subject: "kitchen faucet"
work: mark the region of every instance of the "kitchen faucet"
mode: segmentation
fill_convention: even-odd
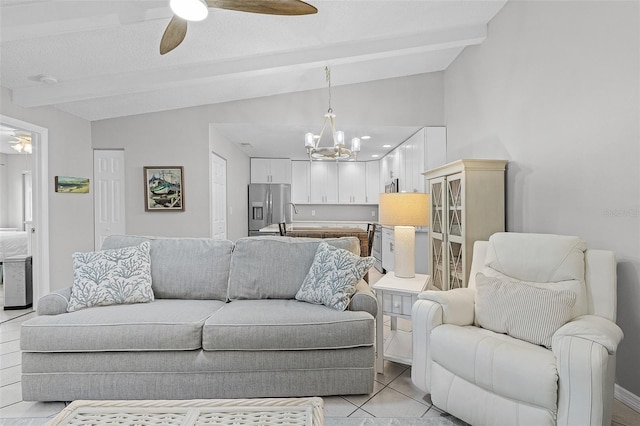
[[[299,214],[299,212],[296,205],[294,203],[290,202],[288,203],[286,203],[292,205],[294,210],[295,215],[296,214]]]

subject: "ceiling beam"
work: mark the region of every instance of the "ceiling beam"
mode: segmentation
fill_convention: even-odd
[[[58,104],[162,90],[248,78],[271,73],[279,73],[286,69],[303,69],[316,68],[327,63],[332,65],[362,63],[412,55],[427,55],[431,52],[479,44],[487,37],[487,27],[485,24],[436,32],[426,32],[388,39],[372,39],[306,49],[231,60],[186,64],[175,67],[140,71],[93,77],[71,81],[62,81],[53,85],[42,85],[13,89],[13,102],[23,107],[33,107]],[[318,88],[325,85],[323,73],[318,73],[319,77],[317,81],[309,83],[302,90]],[[335,75],[332,82],[336,85],[349,84],[353,81],[342,81],[340,75]]]

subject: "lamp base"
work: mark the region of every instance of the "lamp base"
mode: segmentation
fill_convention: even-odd
[[[411,278],[415,277],[415,226],[394,226],[394,263],[395,261],[394,272],[396,277],[405,278]]]

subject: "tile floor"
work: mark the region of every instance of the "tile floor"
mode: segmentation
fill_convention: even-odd
[[[369,395],[343,396],[335,396],[323,398],[325,402],[325,417],[329,426],[369,424],[399,425],[416,424],[467,425],[458,419],[443,412],[432,405],[428,395],[413,386],[410,376],[410,367],[386,361],[384,375],[377,375],[373,393]],[[20,324],[26,320],[35,316],[35,313],[27,311],[4,311],[8,316],[0,316],[0,425],[42,425],[64,408],[64,403],[22,402],[21,393],[21,353],[19,348]],[[613,426],[625,426],[640,425],[640,413],[615,400]],[[410,331],[410,322],[399,319],[398,328]],[[385,333],[389,330],[388,319],[385,325]],[[377,419],[388,419],[381,423],[375,423]]]

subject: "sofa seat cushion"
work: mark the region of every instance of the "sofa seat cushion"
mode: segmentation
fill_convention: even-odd
[[[21,349],[25,351],[38,352],[76,352],[190,350],[202,348],[202,328],[207,318],[214,312],[224,306],[224,302],[213,300],[199,300],[161,299],[146,304],[126,305],[115,305],[89,308],[70,313],[51,316],[39,316],[23,323],[21,330]]]
[[[464,327],[446,324],[433,329],[430,339],[433,361],[452,373],[473,384],[488,391],[510,399],[536,405],[553,411],[557,411],[558,376],[555,359],[551,350],[487,330],[470,326]],[[527,382],[527,387],[521,384]]]
[[[265,351],[332,349],[366,346],[372,346],[374,339],[374,321],[372,316],[365,312],[344,311],[340,312],[323,305],[316,305],[294,300],[244,300],[232,301],[216,312],[205,322],[203,333],[203,350],[232,350]]]

